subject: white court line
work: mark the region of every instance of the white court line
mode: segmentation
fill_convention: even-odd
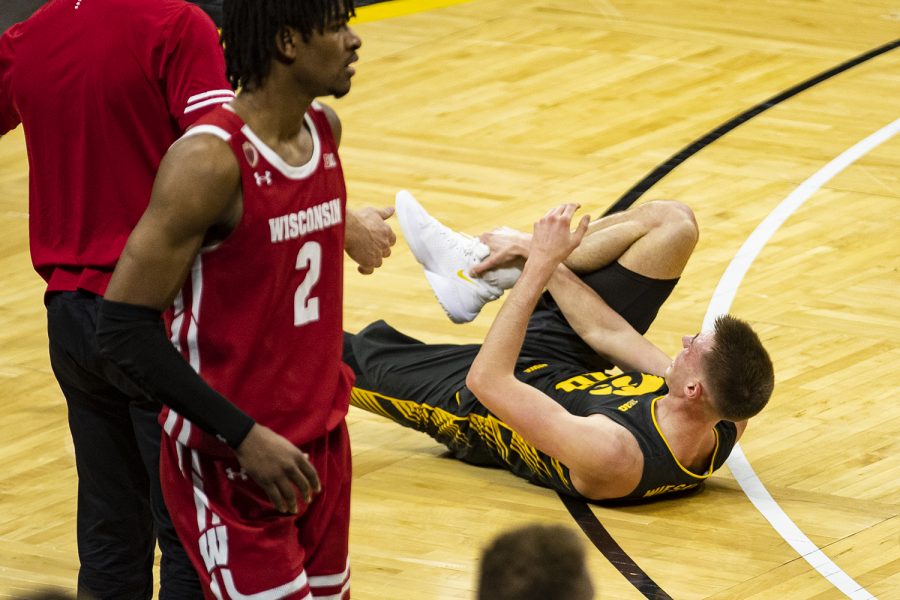
[[[828,181],[858,159],[900,131],[900,118],[846,150],[805,181],[777,206],[757,227],[747,239],[730,263],[715,289],[704,319],[703,330],[711,330],[716,317],[728,312],[741,282],[753,261],[778,228],[809,198]],[[857,600],[876,600],[873,596],[843,571],[816,546],[796,525],[771,496],[750,465],[739,444],[736,444],[727,462],[738,483],[751,501],[773,527],[805,560],[848,597]]]

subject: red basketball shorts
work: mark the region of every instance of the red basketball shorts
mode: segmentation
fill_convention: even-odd
[[[241,468],[236,459],[209,456],[187,447],[165,434],[162,439],[160,470],[164,497],[180,539],[198,573],[207,599],[233,599],[346,600],[350,598],[348,546],[351,464],[349,440],[346,424],[340,426],[325,436],[302,447],[318,473],[323,490],[307,506],[298,498],[298,515],[278,513],[262,489]]]

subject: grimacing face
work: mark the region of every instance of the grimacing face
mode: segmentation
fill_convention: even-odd
[[[686,382],[691,377],[695,377],[702,372],[702,356],[711,349],[714,341],[714,332],[700,332],[693,336],[687,335],[682,337],[682,349],[675,358],[665,372],[665,379],[670,390],[676,390]]]

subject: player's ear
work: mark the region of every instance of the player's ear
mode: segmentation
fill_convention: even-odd
[[[298,31],[290,27],[282,27],[276,34],[275,39],[276,49],[279,57],[285,62],[291,62],[297,57],[298,47],[300,40],[300,35]]]
[[[684,386],[684,393],[686,397],[693,399],[698,399],[702,396],[703,390],[702,384],[699,380],[693,379],[695,380],[689,380]]]

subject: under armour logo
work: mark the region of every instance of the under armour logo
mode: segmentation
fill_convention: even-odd
[[[331,169],[337,167],[337,162],[334,153],[325,153],[323,159],[325,169]]]
[[[224,469],[229,480],[234,480],[237,478],[247,481],[248,477],[244,468],[237,471],[234,470],[230,467]]]
[[[273,181],[272,178],[272,174],[270,171],[266,170],[262,175],[257,172],[254,172],[254,176],[256,183],[258,187],[262,187],[263,182],[267,185],[272,185]]]

